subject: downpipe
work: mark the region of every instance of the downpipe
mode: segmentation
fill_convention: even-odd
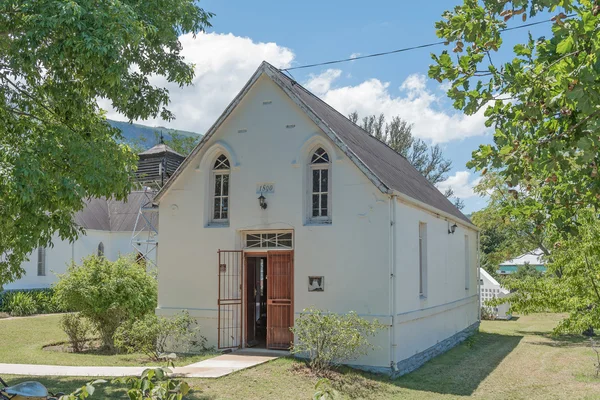
[[[391,324],[389,328],[390,358],[390,367],[393,373],[397,371],[396,352],[395,322],[396,310],[396,226],[396,196],[392,195],[390,198],[390,207],[389,211],[390,223],[390,244],[389,242],[390,252],[389,256],[390,260],[389,271],[390,276],[389,293],[389,313],[391,317]]]

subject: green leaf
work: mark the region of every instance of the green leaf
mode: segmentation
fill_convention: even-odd
[[[558,54],[564,54],[570,52],[572,49],[574,44],[574,40],[572,36],[568,36],[558,44],[556,49]]]

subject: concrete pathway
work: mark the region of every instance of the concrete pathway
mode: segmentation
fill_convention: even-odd
[[[182,367],[172,368],[173,375],[178,377],[199,378],[216,378],[227,375],[233,372],[258,365],[275,359],[286,354],[286,352],[269,352],[242,351],[222,355]],[[20,364],[0,364],[0,374],[6,374],[36,376],[105,377],[138,376],[145,370],[153,367],[112,367],[90,366],[63,366]]]

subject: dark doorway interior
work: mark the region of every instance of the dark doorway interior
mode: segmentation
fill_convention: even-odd
[[[250,256],[246,258],[247,262],[247,279],[246,283],[247,303],[247,314],[246,312],[247,320],[247,347],[266,347],[267,307],[267,284],[266,280],[267,274],[267,257],[263,256],[256,257]]]

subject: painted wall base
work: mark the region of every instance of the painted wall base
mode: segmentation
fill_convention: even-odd
[[[349,365],[350,367],[373,373],[389,375],[394,378],[407,374],[417,369],[430,360],[446,352],[462,342],[470,336],[477,332],[479,328],[480,323],[479,321],[474,324],[446,339],[429,348],[424,351],[414,355],[397,363],[397,368],[394,372],[390,367],[371,366],[363,365]]]
[[[414,371],[433,358],[446,352],[460,343],[478,331],[480,323],[479,321],[474,324],[446,339],[429,348],[424,351],[414,355],[397,363],[397,369],[392,374],[393,377],[398,377]]]

